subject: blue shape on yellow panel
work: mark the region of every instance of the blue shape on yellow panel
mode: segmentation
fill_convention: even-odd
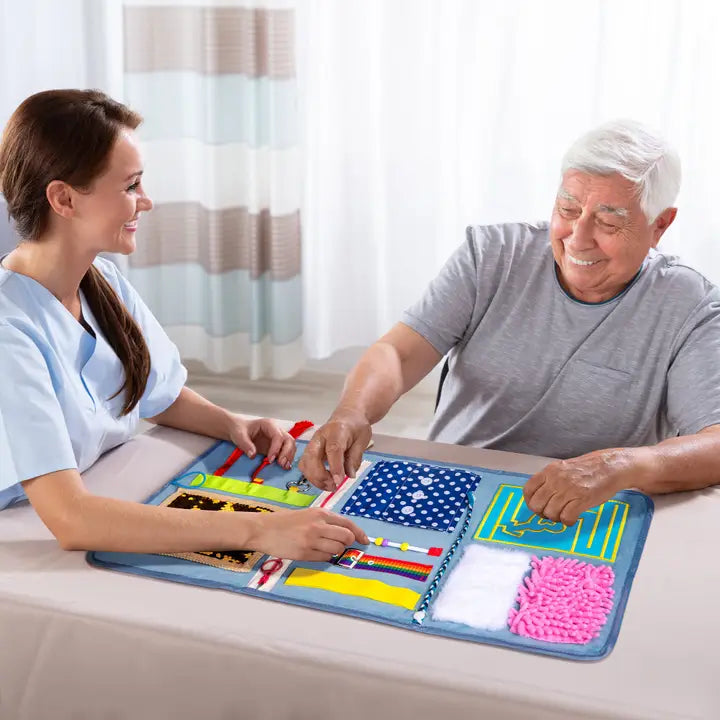
[[[576,524],[570,527],[541,517],[534,513],[524,504],[522,486],[500,485],[474,536],[478,540],[514,545],[539,550],[548,550],[611,562],[615,561],[629,511],[629,503],[613,499],[583,513]]]

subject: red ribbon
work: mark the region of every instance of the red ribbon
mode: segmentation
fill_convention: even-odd
[[[236,461],[243,455],[244,451],[236,447],[230,454],[220,467],[211,474],[218,476],[223,476]],[[304,432],[313,426],[312,422],[306,420],[296,422],[288,432],[295,440],[304,434]],[[269,465],[269,461],[266,457],[256,470],[252,472],[251,479],[254,481],[262,469]]]

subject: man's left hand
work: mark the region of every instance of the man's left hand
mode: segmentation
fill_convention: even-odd
[[[567,526],[574,525],[583,512],[604,502],[621,490],[633,486],[632,479],[635,466],[632,449],[620,448],[596,451],[571,459],[554,461],[527,480],[524,490],[525,502],[533,512],[548,519],[561,522]]]

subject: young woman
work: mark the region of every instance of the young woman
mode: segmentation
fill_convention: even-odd
[[[142,214],[153,207],[142,187],[142,159],[133,133],[142,118],[98,91],[56,90],[35,94],[24,101],[10,118],[0,144],[0,188],[22,242],[0,261],[0,508],[27,498],[63,548],[158,552],[248,548],[287,558],[324,560],[356,541],[367,542],[365,534],[347,518],[318,509],[261,514],[196,512],[145,505],[92,495],[84,486],[80,476],[102,453],[130,439],[139,419],[229,440],[252,457],[258,450],[287,470],[295,454],[294,440],[270,420],[246,421],[205,400],[185,386],[186,374],[176,349],[145,304],[112,263],[97,256],[103,252],[130,254],[135,248],[135,233]]]

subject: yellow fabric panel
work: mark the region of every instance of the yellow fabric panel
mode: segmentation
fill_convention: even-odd
[[[420,598],[420,594],[407,588],[395,587],[378,580],[364,579],[349,577],[338,574],[297,567],[289,576],[285,582],[286,585],[321,589],[348,595],[363,597],[413,610]]]

